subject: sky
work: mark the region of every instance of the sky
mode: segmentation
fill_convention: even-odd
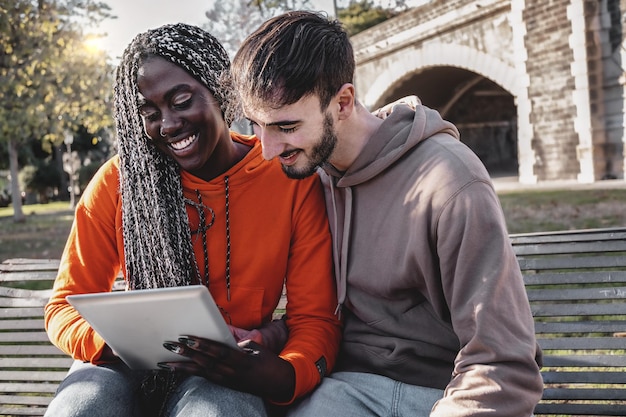
[[[102,43],[101,47],[108,52],[109,56],[116,61],[122,54],[125,48],[138,33],[169,23],[175,23],[182,22],[201,26],[206,21],[205,12],[211,8],[214,0],[101,0],[112,8],[111,13],[118,17],[114,19],[108,19],[100,25],[96,32],[107,34]],[[333,14],[333,0],[311,0],[318,10],[324,10]],[[221,2],[230,0],[217,0]]]

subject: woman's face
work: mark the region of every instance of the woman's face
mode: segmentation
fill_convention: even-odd
[[[143,120],[144,130],[161,152],[170,156],[184,169],[201,178],[206,178],[203,174],[212,171],[211,166],[220,165],[219,148],[230,139],[228,128],[223,118],[220,106],[208,89],[180,67],[160,57],[149,57],[138,70],[139,110]]]

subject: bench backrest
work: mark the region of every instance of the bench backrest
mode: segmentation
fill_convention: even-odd
[[[511,240],[523,273],[528,295],[535,320],[535,331],[540,345],[544,351],[544,366],[542,370],[545,386],[543,399],[536,409],[536,414],[612,416],[626,416],[626,228],[567,232],[512,235]]]
[[[12,260],[10,264],[2,263],[0,268],[0,415],[43,415],[46,407],[60,382],[66,374],[73,360],[51,344],[44,330],[43,315],[43,308],[51,293],[51,283],[55,278],[59,260],[29,260]],[[42,289],[28,290],[23,287],[37,287]]]

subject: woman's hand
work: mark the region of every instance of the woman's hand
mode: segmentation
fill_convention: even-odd
[[[203,377],[211,381],[237,390],[251,393],[278,402],[287,402],[292,398],[295,388],[295,372],[291,364],[272,352],[267,348],[251,340],[242,341],[237,348],[232,348],[221,343],[193,336],[182,336],[176,341],[169,341],[164,343],[164,348],[192,360],[191,361],[158,363],[161,368],[185,372]]]

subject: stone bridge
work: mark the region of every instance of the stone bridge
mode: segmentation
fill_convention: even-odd
[[[623,16],[626,0],[425,0],[423,4],[353,37],[357,67],[355,83],[360,100],[371,109],[406,95],[415,94],[428,106],[436,109],[460,128],[462,140],[476,152],[493,176],[514,176],[526,184],[559,180],[587,183],[605,179],[623,179],[625,162],[624,93],[626,51],[624,43]]]

